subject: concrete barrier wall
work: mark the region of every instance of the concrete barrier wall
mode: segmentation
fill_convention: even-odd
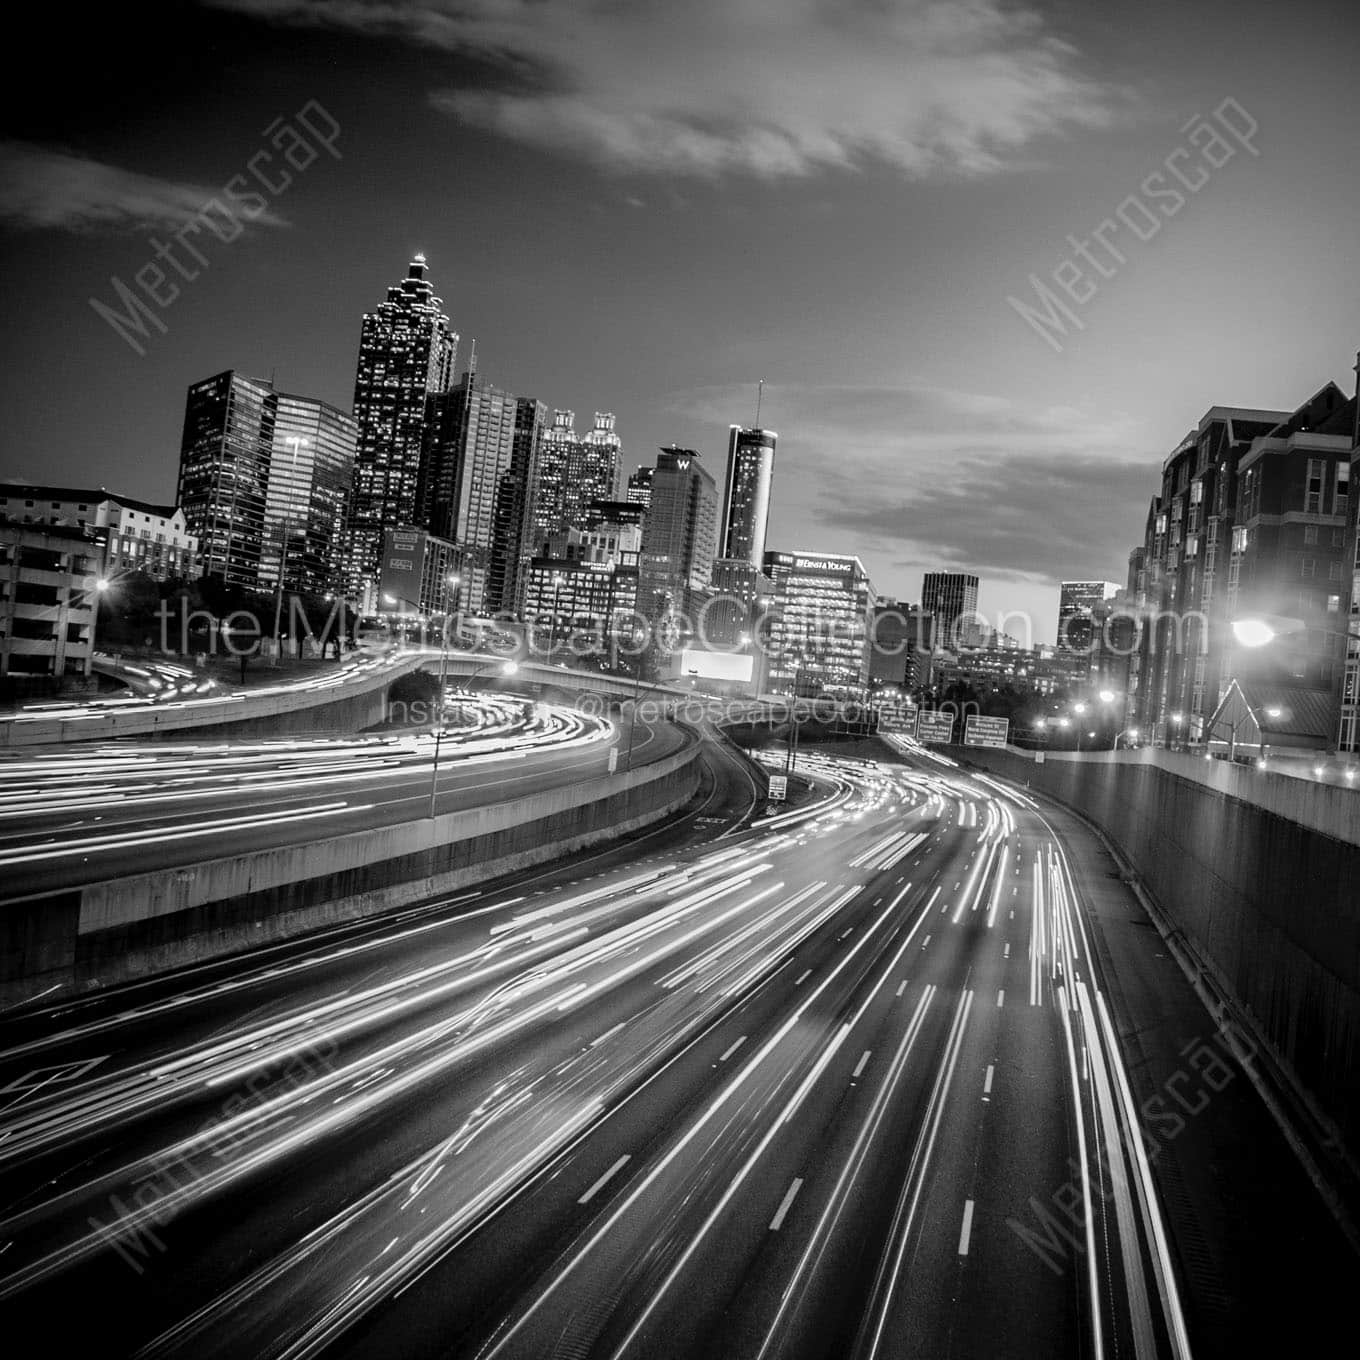
[[[350,677],[334,687],[296,690],[278,694],[250,694],[230,699],[211,699],[185,706],[150,706],[102,711],[90,716],[0,720],[0,747],[17,747],[130,737],[145,739],[186,736],[232,737],[327,731],[356,731],[381,722],[386,715],[387,688],[394,680],[429,663],[425,656],[410,656],[388,665]]]
[[[7,904],[0,915],[0,1004],[10,1004],[56,987],[78,991],[220,956],[336,923],[398,908],[550,860],[654,822],[688,802],[698,785],[697,739],[679,751],[627,773],[608,775],[517,799],[424,820],[93,884],[78,890]]]
[[[1201,769],[1173,770],[1149,761],[1045,760],[1010,752],[969,750],[964,763],[1023,782],[1077,810],[1099,826],[1122,851],[1161,910],[1302,1089],[1320,1115],[1335,1126],[1353,1159],[1360,1150],[1360,845],[1319,830],[1254,801],[1233,796],[1217,785],[1254,772],[1209,769],[1211,762],[1186,760]],[[1277,793],[1283,807],[1309,808],[1325,823],[1313,800],[1352,793],[1281,780],[1295,788]]]

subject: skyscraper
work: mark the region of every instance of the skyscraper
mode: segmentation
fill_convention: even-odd
[[[416,254],[402,283],[388,289],[386,300],[363,318],[355,386],[354,415],[358,428],[353,499],[349,515],[348,560],[351,590],[373,595],[384,528],[418,523],[418,495],[430,397],[450,388],[458,340],[426,274],[425,256]]]
[[[744,559],[759,570],[763,566],[777,434],[773,431],[732,425],[730,429],[719,554],[723,559]]]
[[[478,616],[501,606],[491,599],[491,567],[497,528],[497,507],[504,477],[510,473],[515,460],[519,398],[468,372],[454,390],[430,398],[418,509],[420,525],[441,538],[455,542],[460,550],[461,610]],[[497,588],[498,598],[505,588],[507,576],[503,566]]]
[[[876,593],[859,558],[838,554],[766,552],[763,566],[774,587],[769,616],[767,673],[769,690],[777,693],[816,694],[826,691],[862,691],[868,685],[871,641]]]
[[[638,606],[640,612],[651,618],[678,611],[693,617],[710,580],[717,530],[718,508],[716,484],[695,451],[669,446],[661,448],[651,485],[651,495],[642,542],[642,564]]]
[[[974,645],[979,639],[980,631],[976,617],[979,580],[978,576],[960,573],[931,572],[923,575],[922,608],[934,617],[934,636],[943,646]]]
[[[203,575],[216,578],[228,585],[250,588],[258,587],[277,406],[273,385],[229,370],[188,387],[180,456],[178,498],[189,533],[197,538]]]
[[[259,575],[261,585],[276,586],[282,571],[285,589],[323,594],[341,587],[343,538],[352,486],[358,426],[351,416],[320,400],[284,393],[277,394]]]
[[[1056,648],[1059,657],[1069,662],[1071,679],[1075,683],[1084,683],[1089,679],[1091,655],[1098,641],[1094,632],[1095,624],[1105,602],[1114,598],[1120,589],[1116,583],[1105,581],[1062,581],[1060,587]]]
[[[541,440],[547,417],[547,407],[533,398],[517,398],[511,458],[508,467],[500,476],[494,515],[486,606],[488,612],[517,615],[523,609],[523,597],[529,563],[535,550],[532,529],[532,508]]]
[[[583,527],[586,506],[596,500],[613,500],[617,493],[622,444],[615,430],[615,418],[612,413],[596,412],[592,431],[579,437],[574,430],[574,411],[555,410],[551,426],[543,432],[532,519],[534,538],[539,546],[550,536],[570,527]]]
[[[652,479],[655,473],[655,466],[641,466],[628,477],[625,498],[627,502],[639,505],[645,508],[650,507]]]

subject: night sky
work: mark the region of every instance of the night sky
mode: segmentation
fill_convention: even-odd
[[[466,354],[475,336],[479,371],[493,383],[574,411],[581,429],[597,408],[616,411],[629,469],[670,441],[698,447],[720,479],[728,424],[753,419],[757,379],[766,379],[762,423],[780,432],[770,547],[859,552],[879,590],[915,600],[923,569],[973,570],[983,577],[982,609],[1031,609],[1051,639],[1059,578],[1123,578],[1164,458],[1211,403],[1292,408],[1331,378],[1349,390],[1360,329],[1357,7],[1349,0],[1008,4],[987,0],[935,5],[874,0],[449,0],[424,4],[243,0],[60,11],[56,55],[35,56],[36,95],[6,82],[0,226],[8,317],[1,474],[173,499],[185,386],[233,366],[349,408],[360,319],[421,249]],[[234,242],[197,238],[208,264],[159,315],[167,328],[136,354],[91,307],[153,259],[150,237],[165,238],[269,145],[264,129],[312,101],[339,121],[338,158],[320,154]],[[1153,210],[1145,241],[1118,224],[1099,284],[1055,349],[1006,300],[1034,300],[1029,275],[1046,280],[1131,195]],[[1193,151],[1187,120],[1242,109],[1256,126],[1170,215],[1144,185],[1180,147]]]

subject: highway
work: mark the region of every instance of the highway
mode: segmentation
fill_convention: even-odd
[[[60,1352],[158,1356],[936,1356],[1188,1356],[1184,1302],[1087,913],[1063,841],[1029,798],[920,752],[899,766],[803,758],[824,779],[822,804],[771,818],[752,805],[734,760],[685,817],[618,847],[443,902],[107,995],[0,1020],[0,1308]]]
[[[0,900],[142,871],[151,852],[159,868],[423,817],[427,814],[435,759],[435,737],[423,733],[337,738],[298,737],[262,741],[83,744],[50,752],[0,757]],[[567,709],[503,696],[451,697],[451,721],[439,744],[437,812],[497,801],[603,774],[620,733],[612,723]],[[633,758],[642,763],[676,749],[684,738],[673,726],[638,722]]]

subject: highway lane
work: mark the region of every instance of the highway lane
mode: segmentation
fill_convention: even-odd
[[[201,859],[297,842],[419,818],[427,814],[434,767],[434,740],[427,734],[400,737],[172,746],[128,744],[31,760],[0,762],[0,896],[9,899],[142,871],[152,851],[158,868],[190,865]],[[518,723],[494,722],[440,743],[437,810],[442,813],[568,784],[604,773],[620,733],[609,721],[550,706],[497,699],[488,712],[516,706],[526,715]],[[680,748],[685,737],[671,725],[639,722],[633,758],[642,763]]]
[[[77,1289],[96,1301],[136,1292],[136,1318],[117,1317],[117,1353],[161,1333],[149,1353],[278,1354],[893,1354],[905,1334],[929,1354],[1162,1353],[1176,1313],[1144,1302],[1157,1265],[1156,1225],[1090,1195],[1091,1269],[1053,1275],[1004,1223],[1069,1178],[1068,1158],[1088,1172],[1121,1153],[1111,1070],[1070,880],[1036,809],[925,761],[916,770],[842,768],[850,799],[805,821],[775,819],[709,846],[635,855],[594,878],[555,882],[474,905],[452,929],[405,913],[385,942],[291,958],[291,978],[164,997],[121,1016],[67,1013],[36,1041],[30,1019],[0,1057],[0,1085],[13,1087],[0,1131],[0,1253],[5,1307],[49,1318],[53,1293]],[[171,1014],[183,1040],[167,1049],[163,1027]]]

